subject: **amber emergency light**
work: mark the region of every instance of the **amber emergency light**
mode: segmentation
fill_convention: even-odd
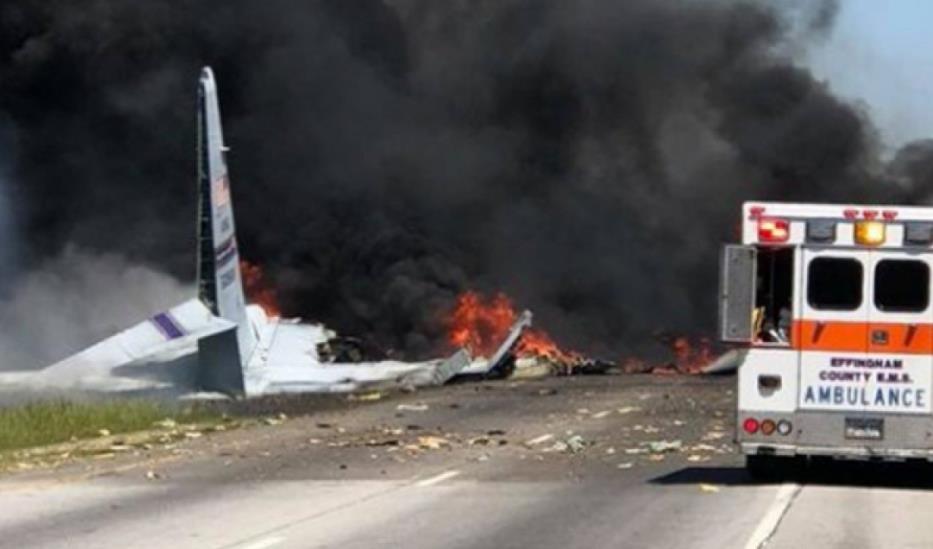
[[[884,243],[886,234],[886,228],[884,223],[879,221],[859,221],[855,223],[855,240],[858,244],[870,246],[877,246]]]

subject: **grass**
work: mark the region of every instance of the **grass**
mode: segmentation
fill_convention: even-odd
[[[208,412],[170,407],[156,402],[133,400],[118,400],[90,403],[62,401],[37,402],[11,408],[0,409],[0,452],[43,446],[79,439],[98,437],[104,434],[118,434],[151,429],[156,422],[169,418],[181,423],[189,423],[217,419]]]

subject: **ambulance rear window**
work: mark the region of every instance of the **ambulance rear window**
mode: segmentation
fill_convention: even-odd
[[[879,310],[887,312],[922,312],[926,310],[929,300],[929,292],[930,272],[926,262],[914,260],[882,260],[876,265],[874,285],[874,297],[875,305]]]
[[[811,308],[826,310],[855,310],[862,304],[862,288],[863,272],[862,265],[858,260],[850,258],[820,257],[812,260],[809,265],[808,278],[807,298]]]

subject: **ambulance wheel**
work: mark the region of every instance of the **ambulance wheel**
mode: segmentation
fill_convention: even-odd
[[[797,472],[799,461],[793,457],[788,457],[764,455],[750,455],[746,457],[746,470],[753,479],[758,480],[779,480],[793,475]]]

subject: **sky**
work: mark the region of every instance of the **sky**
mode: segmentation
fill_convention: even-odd
[[[928,0],[842,0],[834,29],[826,40],[809,50],[807,62],[817,78],[825,80],[836,94],[861,104],[868,112],[879,132],[886,150],[890,154],[898,147],[912,140],[933,137],[933,36],[930,32],[930,24],[933,19],[933,3]]]

